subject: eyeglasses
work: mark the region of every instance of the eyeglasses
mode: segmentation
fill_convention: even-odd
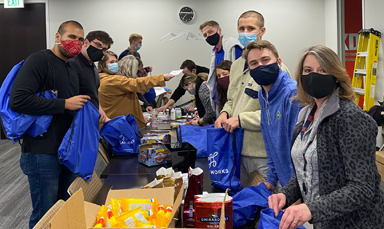
[[[96,47],[97,48],[103,51],[104,54],[108,49],[107,48],[103,48],[103,47],[99,42],[91,41],[92,42],[93,42]]]

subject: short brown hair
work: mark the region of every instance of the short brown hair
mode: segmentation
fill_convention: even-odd
[[[339,81],[336,86],[339,90],[338,94],[339,98],[346,99],[355,102],[356,98],[354,91],[351,85],[351,81],[349,76],[346,70],[343,66],[339,58],[335,52],[329,48],[325,46],[320,45],[316,45],[308,48],[304,52],[302,56],[299,61],[296,71],[297,91],[297,96],[294,98],[299,99],[302,105],[307,105],[313,103],[314,99],[308,95],[302,83],[301,79],[303,71],[303,66],[305,59],[308,55],[314,55],[319,63],[321,67],[327,74],[332,75]]]
[[[104,56],[101,61],[98,62],[98,72],[103,73],[107,73],[111,75],[115,73],[110,72],[107,66],[106,68],[106,63],[108,60],[110,56],[115,56],[117,61],[118,57],[117,54],[116,54],[113,52],[108,50],[104,55]]]
[[[66,21],[62,23],[59,27],[57,32],[62,35],[66,32],[66,26],[69,24],[71,24],[78,28],[82,29],[83,31],[83,29],[82,25],[78,22],[74,20],[68,20],[70,21]]]
[[[258,49],[261,50],[265,48],[270,50],[276,58],[277,60],[279,57],[279,56],[278,52],[276,48],[273,44],[266,40],[260,40],[258,41],[249,43],[243,53],[243,57],[248,63],[248,56],[250,51],[254,49]]]
[[[187,68],[191,73],[192,71],[192,70],[197,68],[197,67],[194,61],[188,59],[186,60],[181,64],[180,69],[182,69]]]
[[[138,62],[138,67],[141,67],[139,66],[143,67],[143,63],[139,57],[136,57],[136,58]],[[134,56],[134,55],[133,54],[133,56]]]
[[[86,39],[91,42],[92,41],[96,39],[104,43],[108,46],[108,50],[114,42],[112,38],[109,35],[109,34],[104,31],[96,30],[97,31],[92,31],[88,33],[85,39]]]
[[[258,12],[253,10],[248,10],[250,11],[247,11],[241,14],[238,20],[238,24],[239,26],[239,22],[240,18],[248,18],[252,17],[257,18],[257,26],[259,26],[259,30],[260,29],[264,27],[264,18],[262,14]]]
[[[139,58],[138,53],[136,50],[131,50],[126,54],[128,55],[132,55],[136,57],[137,58]]]
[[[220,27],[218,23],[216,21],[212,20],[208,21],[207,21],[200,25],[200,30],[201,32],[203,28],[207,26],[211,26],[215,28],[219,28]]]
[[[134,33],[130,35],[129,38],[129,42],[130,44],[134,41],[141,39],[143,39],[143,38],[140,34]]]

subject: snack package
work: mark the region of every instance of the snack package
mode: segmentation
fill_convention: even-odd
[[[195,228],[219,228],[220,224],[221,211],[222,205],[224,199],[225,193],[214,193],[212,194],[199,195],[195,196],[194,204],[195,212],[194,219],[195,217]],[[225,213],[226,229],[230,229],[233,228],[233,221],[232,217],[233,211],[232,201],[232,197],[226,195],[225,206]]]
[[[141,144],[159,143],[163,144],[168,143],[169,143],[169,134],[159,133],[146,133],[141,140]]]
[[[111,201],[107,204],[109,204],[108,207],[112,212],[115,217],[120,215],[122,211],[121,207],[120,200],[117,200],[113,198],[111,198]]]
[[[151,199],[146,199],[122,198],[121,203],[122,211],[125,212],[129,212],[139,207],[141,207],[141,211],[150,211],[150,210],[155,214],[157,213],[158,201],[156,197]]]
[[[196,169],[189,168],[188,177],[188,187],[184,201],[183,223],[183,227],[190,227],[194,228],[195,227],[194,222],[194,211],[195,213],[194,204],[194,196],[196,195],[200,195],[202,194],[203,186],[203,170],[200,168],[194,168]]]
[[[98,227],[104,227],[106,226],[107,212],[108,208],[104,205],[102,205],[97,215],[96,221],[96,225],[98,225]],[[99,225],[100,223],[101,225],[101,226]]]
[[[158,179],[155,178],[154,181],[151,182],[143,187],[142,187],[143,189],[154,188],[161,188],[165,187],[164,184],[163,179],[158,180]]]
[[[157,179],[161,179],[166,177],[170,175],[174,172],[172,168],[167,168],[167,169],[163,167],[162,167],[156,171],[156,177]]]
[[[159,145],[154,144],[150,145],[144,145],[140,146],[140,152],[138,156],[138,161],[143,164],[150,167],[150,166],[154,166],[158,165],[167,164],[168,162],[166,159],[166,157],[168,150],[164,145]]]

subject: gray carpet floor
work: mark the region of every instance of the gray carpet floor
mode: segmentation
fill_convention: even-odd
[[[22,172],[19,165],[20,151],[20,146],[18,143],[14,144],[8,140],[0,140],[0,229],[9,229],[16,228],[21,229],[28,228],[28,222],[32,209],[27,178]],[[98,156],[95,168],[96,173],[100,175],[106,165],[104,161]],[[384,190],[384,183],[381,184],[381,189]]]

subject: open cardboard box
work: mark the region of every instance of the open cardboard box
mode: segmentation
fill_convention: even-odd
[[[51,222],[51,229],[92,229],[96,222],[96,216],[101,206],[84,201],[84,197],[82,189],[81,189],[70,197],[52,219]],[[106,203],[112,198],[120,199],[122,197],[149,198],[156,196],[160,204],[168,204],[172,206],[174,210],[171,215],[172,220],[167,228],[175,228],[176,221],[175,216],[178,215],[179,208],[181,204],[183,192],[180,192],[176,200],[173,203],[174,188],[153,189],[143,189],[121,190],[110,190],[107,196]],[[219,229],[225,229],[225,203],[223,200]]]
[[[376,162],[377,168],[381,176],[381,179],[384,183],[384,151],[377,151],[376,154]]]

